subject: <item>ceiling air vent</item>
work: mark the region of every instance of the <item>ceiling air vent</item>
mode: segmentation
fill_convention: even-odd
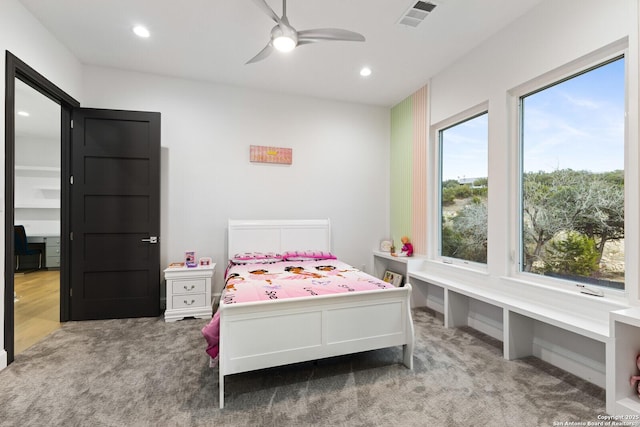
[[[407,26],[415,28],[436,8],[437,4],[429,1],[418,1],[412,5],[400,19],[398,23]]]

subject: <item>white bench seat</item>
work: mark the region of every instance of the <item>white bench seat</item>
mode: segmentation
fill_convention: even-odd
[[[413,278],[480,301],[553,325],[602,342],[607,342],[610,333],[608,320],[604,321],[594,317],[590,317],[585,313],[569,308],[560,309],[547,304],[543,305],[537,302],[516,297],[491,289],[459,283],[420,272],[409,272],[409,279]]]
[[[446,270],[442,266],[416,258],[408,261],[404,272],[413,289],[412,306],[426,306],[443,313],[445,327],[452,328],[469,326],[503,342],[503,357],[508,360],[534,356],[606,389],[608,414],[640,414],[640,404],[628,383],[629,376],[638,373],[635,360],[640,351],[640,307],[629,308],[624,302],[584,295],[576,291],[557,289],[536,285],[513,278],[491,278],[487,273],[458,269]]]
[[[596,341],[603,344],[603,354],[610,339],[610,331],[608,319],[604,316],[591,316],[580,307],[561,307],[557,304],[540,302],[509,294],[491,288],[465,284],[419,271],[408,272],[409,280],[416,289],[421,281],[444,289],[444,322],[446,327],[458,327],[467,325],[468,309],[470,300],[476,300],[502,309],[503,356],[510,360],[532,355],[533,350],[535,322],[540,322],[557,327]]]
[[[503,307],[508,310],[570,331],[604,343],[608,341],[610,332],[609,327],[609,323],[600,321],[593,318],[589,318],[577,313],[568,311],[562,311],[526,301],[511,298],[511,300],[506,302]]]

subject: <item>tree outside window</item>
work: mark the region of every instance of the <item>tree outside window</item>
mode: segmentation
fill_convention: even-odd
[[[624,288],[624,135],[625,89],[624,58],[621,57],[520,98],[521,115],[522,172],[521,177],[521,236],[522,271],[532,273],[620,289]]]
[[[468,261],[487,264],[487,211],[488,177],[487,171],[488,157],[488,114],[484,112],[439,131],[441,161],[440,174],[440,224],[441,228],[440,251],[442,256]]]

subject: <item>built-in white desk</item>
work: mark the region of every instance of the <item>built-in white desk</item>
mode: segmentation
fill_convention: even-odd
[[[410,257],[404,257],[394,256],[389,253],[375,250],[373,251],[374,261],[374,275],[379,278],[382,278],[386,270],[403,275],[402,285],[410,282],[409,277],[409,272],[413,270],[413,264],[417,263],[419,266],[426,257],[419,255],[414,255]],[[413,292],[411,298],[411,307],[426,306],[426,300],[420,297],[419,293]]]

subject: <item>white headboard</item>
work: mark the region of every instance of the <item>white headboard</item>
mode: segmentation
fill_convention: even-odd
[[[329,219],[311,220],[238,220],[228,219],[228,256],[230,260],[236,253],[245,252],[274,252],[281,253],[288,250],[314,250],[331,251],[331,232]]]

